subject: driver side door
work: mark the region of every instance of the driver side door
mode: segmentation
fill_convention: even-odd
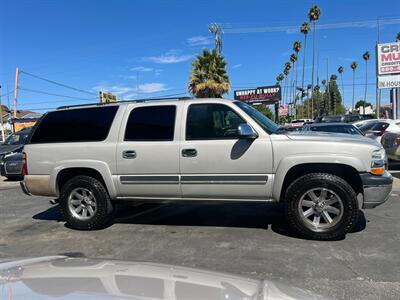
[[[184,115],[182,122],[183,128],[180,150],[180,166],[182,197],[187,198],[236,199],[269,199],[268,184],[271,179],[267,171],[272,169],[272,151],[269,136],[260,133],[257,139],[240,139],[238,133],[238,126],[243,123],[247,123],[245,114],[233,105],[217,103],[192,103],[188,102],[185,106]]]

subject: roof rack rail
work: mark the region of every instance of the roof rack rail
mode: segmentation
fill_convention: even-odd
[[[57,110],[70,108],[85,107],[90,106],[88,107],[95,106],[101,106],[113,104],[124,103],[141,103],[157,101],[161,101],[182,100],[186,100],[193,99],[190,97],[167,97],[165,98],[148,98],[129,100],[124,100],[115,102],[105,103],[89,103],[85,104],[71,105],[61,106],[56,108]]]

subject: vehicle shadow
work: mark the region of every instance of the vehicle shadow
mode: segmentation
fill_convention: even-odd
[[[203,204],[170,203],[166,204],[145,204],[133,206],[118,204],[115,211],[113,221],[106,228],[115,224],[167,225],[174,226],[199,226],[222,227],[248,228],[263,229],[270,229],[278,234],[295,238],[300,238],[291,230],[284,217],[283,205],[274,203],[262,204],[231,203],[227,204]],[[64,221],[57,205],[33,216],[33,219],[40,220],[57,221],[59,222]],[[364,230],[366,226],[366,220],[363,212],[360,209],[358,220],[351,233],[359,232]]]

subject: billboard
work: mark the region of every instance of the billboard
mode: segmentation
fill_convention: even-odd
[[[377,71],[378,75],[387,75],[400,74],[400,42],[392,43],[378,44],[376,49],[377,61]]]
[[[398,75],[394,75],[378,76],[378,87],[379,89],[396,88],[400,88],[400,74]]]
[[[249,103],[256,103],[273,104],[281,100],[281,88],[278,84],[274,86],[268,86],[260,87],[252,89],[236,90],[234,92],[234,99],[243,101]]]

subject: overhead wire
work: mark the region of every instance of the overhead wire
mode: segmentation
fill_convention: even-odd
[[[41,80],[66,88],[70,89],[75,91],[97,96],[97,94],[93,92],[88,91],[78,88],[73,87],[62,83],[57,82],[53,80],[48,79],[34,74],[21,70],[20,69],[20,73],[22,73],[37,79]]]

